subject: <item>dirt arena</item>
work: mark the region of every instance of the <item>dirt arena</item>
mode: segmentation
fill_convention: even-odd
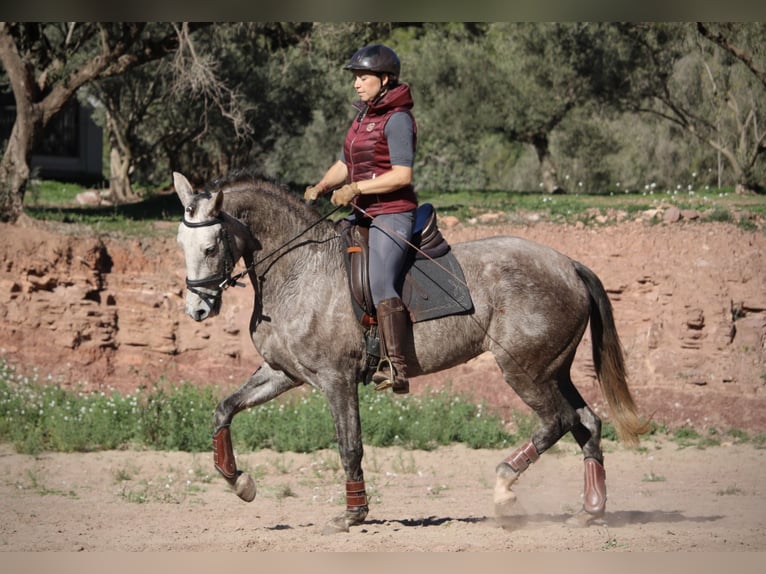
[[[572,442],[561,442],[525,472],[515,488],[519,500],[511,520],[497,520],[492,503],[495,466],[507,453],[453,446],[430,452],[367,448],[364,463],[370,510],[367,522],[346,534],[320,535],[325,522],[343,510],[343,479],[336,452],[298,454],[263,451],[241,454],[239,463],[257,478],[258,495],[253,503],[241,502],[212,470],[212,455],[124,450],[95,453],[19,455],[8,444],[0,446],[0,549],[7,551],[274,551],[281,552],[354,551],[588,551],[643,552],[766,551],[766,451],[722,436],[722,445],[701,449],[649,437],[638,450],[608,443],[606,450],[608,501],[605,520],[586,529],[568,527],[566,520],[581,507],[582,461]],[[636,400],[643,412],[672,428],[688,425],[701,431],[740,429],[753,436],[766,432],[766,289],[766,235],[761,231],[746,231],[728,224],[677,221],[653,226],[637,219],[594,228],[550,225],[458,226],[443,231],[451,242],[499,232],[523,235],[552,246],[589,265],[600,275],[612,298]],[[7,361],[53,374],[63,385],[130,390],[158,375],[205,383],[224,372],[230,385],[237,385],[259,364],[245,332],[251,296],[246,288],[227,292],[224,315],[204,325],[191,324],[182,314],[183,265],[172,235],[138,241],[99,240],[112,261],[106,271],[93,264],[92,243],[47,229],[3,226],[0,253],[0,348]],[[505,386],[492,362],[483,356],[450,371],[413,380],[413,394],[444,385],[472,395],[508,415],[524,407]],[[573,377],[588,400],[608,420],[608,413],[591,375],[588,352],[578,353]],[[96,316],[100,331],[94,334],[87,318]],[[72,342],[71,329],[80,329],[76,344]]]

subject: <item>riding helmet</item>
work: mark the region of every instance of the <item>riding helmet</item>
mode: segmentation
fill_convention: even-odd
[[[351,58],[349,63],[343,68],[349,70],[364,70],[379,73],[385,73],[389,75],[390,79],[396,81],[400,72],[400,60],[396,53],[390,48],[384,45],[371,45],[359,49]]]

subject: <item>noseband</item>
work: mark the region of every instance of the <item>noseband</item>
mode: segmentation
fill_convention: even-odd
[[[234,268],[234,260],[228,232],[224,223],[223,217],[219,216],[202,222],[190,222],[184,217],[181,223],[190,228],[206,227],[216,225],[222,225],[221,230],[224,260],[224,268],[222,273],[218,275],[214,275],[200,279],[192,279],[186,278],[186,285],[188,290],[203,298],[211,297],[211,294],[200,291],[199,287],[213,291],[212,297],[219,297],[222,291],[236,282],[231,275]]]

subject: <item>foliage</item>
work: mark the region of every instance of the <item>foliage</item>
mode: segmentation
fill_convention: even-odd
[[[64,389],[53,381],[40,381],[34,376],[19,375],[5,360],[0,360],[0,441],[11,441],[20,452],[35,453],[46,451],[83,451],[133,447],[198,452],[210,449],[214,408],[221,397],[220,389],[159,381],[151,388],[141,388],[125,396],[113,391],[86,392]],[[440,392],[423,397],[395,397],[363,387],[359,390],[364,442],[374,446],[400,445],[412,449],[432,449],[437,446],[460,442],[474,448],[496,448],[512,444],[513,438],[503,428],[503,421],[467,399]],[[316,391],[305,389],[244,412],[234,419],[232,432],[236,447],[245,450],[268,448],[278,451],[310,452],[335,446],[335,434],[326,399]]]
[[[401,445],[412,449],[429,450],[438,446],[459,442],[474,448],[497,448],[511,443],[511,437],[503,429],[502,421],[468,399],[442,392],[432,393],[424,397],[395,397],[388,393],[378,393],[366,387],[360,387],[360,411],[364,443],[373,446]],[[335,435],[326,399],[320,394],[312,390],[300,393],[283,401],[272,401],[249,411],[239,414],[232,424],[232,434],[248,449],[269,448],[279,451],[309,452],[335,446]]]
[[[124,448],[207,452],[211,447],[213,412],[224,391],[216,387],[199,387],[186,383],[174,384],[163,380],[125,395],[112,391],[87,392],[63,388],[53,380],[40,380],[36,374],[22,375],[0,357],[0,441],[12,443],[19,452],[33,454],[49,451],[76,452]],[[527,439],[537,427],[538,419],[534,414],[512,413],[512,421],[503,421],[484,405],[452,392],[449,388],[431,391],[421,396],[396,396],[361,386],[359,392],[363,439],[366,445],[382,447],[398,446],[411,450],[429,450],[459,442],[471,448],[509,448]],[[311,388],[302,388],[277,399],[240,413],[231,424],[234,448],[241,452],[271,449],[280,452],[310,452],[337,447],[331,416],[325,397]],[[712,428],[701,431],[687,426],[671,429],[653,422],[649,436],[669,438],[681,448],[710,448],[726,442],[764,448],[766,435],[751,436],[738,428],[722,431]],[[602,427],[602,439],[617,442],[615,427],[606,419]]]
[[[528,223],[529,217],[559,223],[581,223],[594,226],[601,225],[621,217],[640,217],[642,213],[670,206],[699,211],[701,222],[727,222],[751,231],[763,228],[766,221],[766,198],[732,193],[731,189],[712,189],[690,173],[690,179],[664,190],[653,183],[636,188],[621,184],[599,193],[580,192],[558,195],[539,192],[516,192],[492,190],[467,190],[444,193],[440,190],[419,190],[419,198],[422,203],[430,202],[436,206],[440,216],[453,215],[468,225],[477,223],[483,214],[493,214],[495,223]],[[162,228],[153,224],[157,221],[177,221],[180,216],[180,204],[174,193],[146,193],[141,201],[121,205],[90,207],[77,205],[74,198],[83,189],[78,186],[51,181],[34,181],[31,194],[34,198],[27,211],[33,218],[70,224],[80,233],[91,232],[133,237],[175,232],[172,227]],[[323,199],[317,206],[321,213],[328,213],[333,206]],[[575,189],[586,189],[578,183],[572,179]]]
[[[114,391],[85,392],[67,390],[52,382],[41,383],[33,378],[18,375],[5,361],[0,361],[0,440],[13,442],[20,452],[62,451],[67,452],[112,449],[133,445],[165,450],[203,451],[209,449],[212,411],[216,402],[212,389],[202,389],[186,384],[171,386],[161,381],[152,390],[140,389],[128,395],[122,395]]]
[[[256,166],[270,176],[299,187],[315,182],[336,158],[353,111],[349,103],[356,97],[343,64],[360,45],[381,41],[394,47],[402,61],[402,79],[413,88],[418,135],[415,175],[418,188],[448,192],[474,189],[536,191],[554,181],[568,192],[601,193],[653,184],[664,189],[683,182],[719,188],[741,184],[743,189],[762,190],[766,169],[763,159],[766,86],[765,26],[761,23],[655,23],[465,23],[254,22],[211,24],[176,40],[164,59],[109,74],[81,89],[77,96],[116,119],[112,126],[102,117],[112,150],[124,144],[133,187],[154,189],[166,183],[172,170],[182,171],[198,184],[233,168]],[[21,34],[22,50],[42,68],[71,48],[66,70],[74,69],[94,53],[93,25],[53,23],[7,28]],[[137,46],[147,45],[167,31],[167,24],[128,28]],[[45,36],[46,50],[35,49],[34,30]],[[45,80],[53,86],[67,74],[48,73]],[[123,28],[116,24],[105,28],[106,36]],[[188,29],[180,25],[172,34],[179,37]]]
[[[7,79],[8,86],[2,96],[12,91],[15,110],[12,123],[3,121],[4,150],[0,163],[0,220],[14,222],[21,216],[26,188],[30,178],[30,161],[33,150],[40,145],[46,126],[88,85],[100,79],[115,77],[144,64],[162,59],[179,47],[181,37],[174,24],[141,22],[0,22],[0,59],[3,69],[3,85]],[[184,24],[185,31],[192,31],[206,23]]]
[[[619,107],[660,118],[682,132],[684,137],[697,140],[700,146],[706,146],[708,167],[715,166],[720,170],[717,185],[722,186],[723,164],[726,168],[727,178],[747,191],[763,191],[764,168],[762,159],[764,134],[759,127],[766,119],[762,103],[766,92],[766,54],[762,46],[766,27],[761,22],[744,25],[714,24],[713,29],[736,46],[750,63],[749,67],[700,33],[700,27],[690,23],[621,24],[610,25],[618,55],[614,60],[622,60],[630,72],[629,81],[614,102]]]

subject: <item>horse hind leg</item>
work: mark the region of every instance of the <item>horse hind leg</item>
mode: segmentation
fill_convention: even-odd
[[[494,492],[495,513],[500,517],[509,515],[513,504],[517,499],[511,488],[522,474],[547,450],[551,447],[567,432],[573,428],[578,419],[578,415],[559,390],[555,380],[550,380],[540,384],[531,381],[522,385],[517,383],[512,386],[521,399],[536,412],[540,420],[540,425],[530,438],[499,463],[496,469],[496,482]]]
[[[578,421],[571,430],[573,436],[583,451],[584,468],[583,509],[568,521],[569,525],[580,526],[586,526],[595,520],[604,517],[607,498],[606,477],[603,454],[601,447],[601,420],[589,407],[572,383],[570,378],[566,377],[560,384],[561,391],[578,414]]]

